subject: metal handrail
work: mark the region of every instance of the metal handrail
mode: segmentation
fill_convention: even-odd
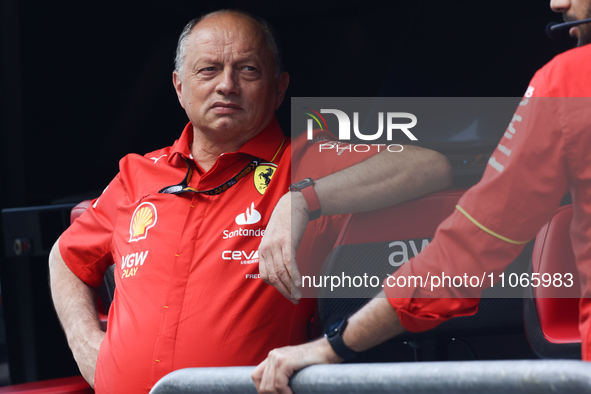
[[[380,393],[536,393],[572,393],[591,392],[591,364],[582,361],[566,360],[520,360],[518,361],[482,361],[399,363],[316,365],[304,369],[293,376],[290,385],[295,394],[337,393],[341,394]],[[255,387],[250,377],[254,367],[227,367],[225,368],[188,368],[172,372],[161,379],[150,392],[150,394],[195,394],[256,393]]]

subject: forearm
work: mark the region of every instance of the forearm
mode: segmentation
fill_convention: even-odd
[[[315,181],[315,189],[319,199],[322,215],[330,215],[373,210],[400,203],[451,186],[452,172],[448,160],[442,155],[434,151],[413,146],[405,146],[404,151],[396,153],[384,151],[358,164]]]
[[[60,321],[69,341],[71,336],[82,333],[86,333],[93,330],[100,329],[100,323],[95,305],[96,305],[97,291],[80,280],[67,266],[61,256],[58,245],[59,239],[51,250],[49,262],[50,286],[54,305]]]
[[[377,297],[372,300],[348,319],[348,323],[346,329],[343,334],[343,340],[350,349],[356,352],[362,352],[372,348],[404,332],[405,330],[400,321],[395,311],[389,303],[382,291]],[[326,338],[324,337],[308,344],[321,354],[321,363],[339,363],[343,361],[334,351]]]
[[[359,352],[369,349],[405,331],[396,313],[382,292],[377,298],[375,298],[353,315],[349,319],[347,327],[343,335],[343,339],[346,345],[353,350]]]
[[[59,249],[59,239],[51,250],[49,261],[50,287],[54,304],[58,317],[66,335],[68,343],[83,375],[89,383],[93,386],[94,374],[99,348],[105,333],[101,329],[96,307],[97,291],[83,282],[71,271],[62,258]]]
[[[449,163],[444,156],[434,151],[408,145],[403,152],[395,152],[384,151],[362,162],[348,168],[315,181],[314,188],[318,196],[322,215],[332,215],[373,210],[400,203],[449,186],[452,175]],[[300,298],[300,277],[295,260],[296,252],[309,220],[309,208],[302,193],[288,193],[281,198],[274,210],[259,248],[259,268],[262,280],[274,286],[287,298],[296,303]],[[297,290],[292,292],[292,279]]]

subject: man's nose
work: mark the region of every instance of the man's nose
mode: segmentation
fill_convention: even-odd
[[[571,0],[551,0],[550,6],[553,11],[559,13],[564,13],[568,11],[571,7]]]
[[[224,68],[224,69],[220,76],[220,79],[217,86],[217,92],[224,95],[235,95],[240,93],[240,90],[238,81],[238,77],[232,68]]]

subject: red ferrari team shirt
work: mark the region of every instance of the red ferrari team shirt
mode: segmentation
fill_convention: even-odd
[[[589,277],[591,270],[591,98],[591,44],[559,55],[536,73],[529,86],[497,148],[492,155],[482,180],[462,196],[455,212],[439,226],[433,241],[421,254],[400,268],[394,276],[418,275],[424,277],[443,272],[449,276],[459,275],[480,276],[484,272],[493,273],[495,278],[518,256],[524,246],[553,215],[566,191],[570,190],[573,200],[574,215],[570,231],[583,291],[580,306],[580,329],[583,341],[582,355],[585,360],[591,360],[590,326],[591,322],[591,288]],[[411,331],[425,331],[452,317],[471,314],[476,311],[481,289],[438,289],[433,293],[429,289],[388,287],[385,280],[386,294],[404,326]]]
[[[109,315],[107,333],[100,349],[95,378],[96,393],[147,393],[160,378],[173,370],[189,367],[205,367],[259,364],[273,348],[306,342],[308,323],[314,311],[315,301],[308,299],[295,306],[272,287],[261,281],[258,266],[258,248],[274,207],[293,181],[309,177],[317,179],[366,159],[376,152],[359,153],[344,149],[344,154],[320,153],[314,142],[299,139],[293,143],[294,154],[302,164],[291,176],[291,140],[284,137],[275,118],[266,129],[235,152],[221,154],[209,172],[202,171],[192,158],[189,147],[193,137],[191,123],[173,146],[143,156],[132,154],[120,160],[120,172],[88,210],[62,235],[59,244],[63,260],[79,278],[90,286],[98,287],[108,266],[115,264],[116,291]],[[344,220],[343,216],[321,217],[309,225],[297,255],[300,264],[320,264],[332,247]],[[178,194],[158,193],[170,186],[175,190],[185,187],[210,193],[185,192]]]

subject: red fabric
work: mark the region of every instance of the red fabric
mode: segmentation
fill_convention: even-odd
[[[319,154],[316,143],[300,139],[291,144],[274,120],[267,128],[237,151],[221,155],[210,171],[204,173],[196,167],[189,185],[199,190],[215,188],[234,176],[256,157],[272,163],[262,169],[274,168],[273,178],[262,195],[254,185],[265,178],[257,172],[250,174],[222,194],[214,196],[191,193],[175,195],[157,193],[162,188],[180,183],[187,171],[186,158],[191,159],[189,146],[192,141],[192,125],[188,125],[175,145],[142,156],[131,154],[121,160],[119,173],[100,197],[60,238],[60,251],[65,261],[75,274],[90,286],[98,286],[107,267],[115,262],[116,293],[110,312],[105,340],[100,349],[95,383],[96,393],[146,393],[165,374],[180,368],[243,365],[257,365],[274,348],[307,341],[307,324],[314,312],[315,301],[307,298],[296,307],[258,277],[258,245],[276,203],[288,190],[289,184],[307,177],[317,179],[363,160],[376,153]],[[299,249],[297,259],[302,269],[322,262],[334,243],[345,216],[322,217],[310,224]],[[291,177],[291,148],[301,164]]]
[[[78,217],[84,213],[91,204],[91,200],[85,200],[78,204],[73,208],[72,207],[70,218],[70,223],[73,223]]]
[[[591,46],[587,45],[561,54],[536,73],[503,138],[493,154],[482,180],[461,198],[459,205],[483,226],[511,240],[520,241],[531,240],[556,211],[562,197],[570,189],[573,199],[574,214],[570,229],[573,248],[582,282],[583,296],[581,300],[580,330],[583,340],[583,360],[591,359],[591,344],[589,327],[591,319],[590,289],[587,285],[591,262],[591,124]],[[497,275],[521,252],[523,245],[514,245],[484,232],[457,210],[438,227],[434,241],[416,258],[403,266],[395,275],[419,275],[425,277],[429,273],[444,272],[448,275],[480,275],[485,272]],[[386,293],[405,327],[412,331],[421,331],[431,328],[452,317],[475,312],[481,288],[462,292],[454,288],[432,292],[428,289],[386,288]],[[457,297],[453,299],[439,299],[445,297]]]
[[[76,377],[71,377],[47,380],[29,383],[20,384],[2,387],[0,389],[0,394],[90,394],[95,393],[82,376],[74,376]]]
[[[388,241],[399,239],[433,238],[438,225],[453,212],[454,208],[465,189],[450,189],[429,194],[423,197],[394,206],[372,211],[354,214],[346,224],[346,230],[341,233],[336,245],[344,245]]]
[[[536,238],[536,242],[532,255],[532,271],[539,274],[543,278],[556,273],[572,275],[573,284],[570,288],[549,286],[540,286],[534,289],[535,301],[541,330],[547,341],[554,343],[570,343],[581,342],[581,338],[578,325],[579,315],[579,305],[581,290],[575,259],[571,244],[569,229],[572,218],[572,205],[560,207],[549,223],[541,229]]]

